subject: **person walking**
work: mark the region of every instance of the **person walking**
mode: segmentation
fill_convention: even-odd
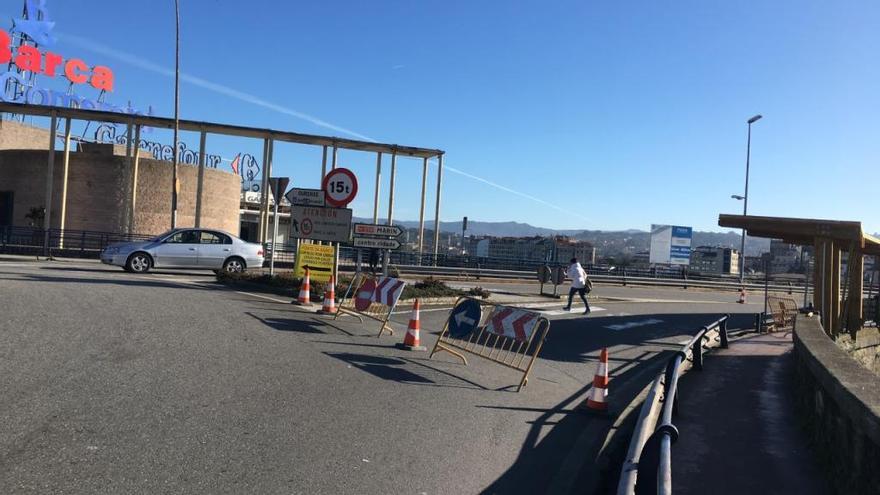
[[[584,315],[589,314],[591,310],[586,297],[586,293],[590,292],[592,288],[592,284],[588,277],[586,272],[576,258],[572,258],[567,272],[567,276],[572,282],[568,297],[568,303],[564,310],[570,312],[574,294],[577,293],[585,305]]]

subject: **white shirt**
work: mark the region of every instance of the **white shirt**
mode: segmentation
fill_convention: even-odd
[[[587,274],[580,264],[581,263],[572,263],[568,269],[567,275],[572,281],[571,287],[577,289],[584,288]]]

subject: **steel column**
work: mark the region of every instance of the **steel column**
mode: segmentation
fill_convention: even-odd
[[[263,168],[262,173],[260,194],[261,192],[260,209],[258,232],[258,243],[265,243],[267,234],[266,230],[268,218],[268,197],[269,187],[268,183],[269,177],[269,169],[268,171],[270,138],[264,138],[263,157]]]
[[[63,249],[64,237],[64,233],[66,222],[66,213],[69,167],[70,147],[71,125],[71,119],[66,117],[65,122],[64,144],[63,153],[63,169],[62,184],[60,224],[60,232],[59,247]],[[128,129],[130,137],[131,126],[129,123]]]
[[[421,191],[421,198],[419,220],[419,234],[418,248],[419,258],[418,265],[422,264],[423,251],[424,225],[424,217],[426,197],[427,176],[428,168],[428,159],[424,157],[423,162],[422,178]]]
[[[201,227],[202,203],[206,156],[206,131],[201,131],[200,136],[199,167],[198,174],[195,209],[195,227]]]
[[[130,234],[134,233],[134,224],[137,196],[139,163],[140,137],[141,125],[137,124],[135,127],[135,133],[133,153],[133,159],[131,183],[131,190],[129,214],[128,225],[128,233]]]
[[[437,185],[436,192],[435,218],[434,223],[434,246],[433,250],[434,256],[434,267],[437,263],[437,258],[439,251],[440,218],[441,197],[443,162],[443,156],[441,153],[438,157]]]
[[[374,224],[378,224],[378,217],[380,198],[380,185],[381,177],[382,157],[382,153],[378,151],[377,156],[376,169],[375,188],[374,197],[373,220]]]
[[[333,147],[332,159],[332,163],[331,167],[332,169],[336,169],[337,168],[338,158],[338,148],[335,144]],[[322,179],[323,181],[323,176]]]
[[[319,186],[323,184],[323,180],[326,175],[327,157],[327,147],[325,144],[322,148],[322,156],[321,175],[320,179]]]
[[[388,214],[386,224],[390,226],[393,225],[393,217],[394,197],[395,189],[396,167],[396,152],[393,152],[391,156],[390,184],[389,197]],[[385,250],[383,266],[383,275],[388,276],[388,266],[390,262],[390,250]]]
[[[49,151],[47,165],[47,175],[45,195],[44,217],[43,222],[44,236],[43,251],[45,256],[49,256],[49,233],[51,213],[54,173],[55,150],[55,146],[57,119],[57,114],[53,111],[51,114],[49,138],[50,136]]]

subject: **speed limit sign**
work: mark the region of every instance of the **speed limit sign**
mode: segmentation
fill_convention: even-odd
[[[354,199],[358,189],[357,180],[355,176],[350,170],[343,168],[337,168],[330,171],[324,178],[322,184],[322,188],[325,194],[325,202],[331,206],[340,207],[344,207]]]

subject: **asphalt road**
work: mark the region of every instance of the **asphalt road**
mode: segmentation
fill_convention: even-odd
[[[611,357],[611,409],[623,407],[676,345],[702,325],[727,312],[756,312],[761,307],[717,301],[705,304],[670,301],[666,296],[600,304],[590,317],[562,314],[555,308],[540,306],[553,321],[549,336],[528,386],[516,394],[517,372],[474,357],[465,367],[450,355],[405,352],[392,347],[405,333],[408,311],[394,315],[395,336],[376,338],[377,323],[362,325],[347,317],[334,322],[291,305],[284,298],[236,291],[215,285],[210,274],[153,273],[139,277],[93,263],[0,262],[0,375],[0,493],[524,493],[581,491],[594,480],[593,460],[613,421],[573,411],[589,390],[600,348],[608,347]],[[448,312],[445,308],[422,309],[422,341],[431,348]],[[751,315],[742,315],[732,326],[750,326]]]

